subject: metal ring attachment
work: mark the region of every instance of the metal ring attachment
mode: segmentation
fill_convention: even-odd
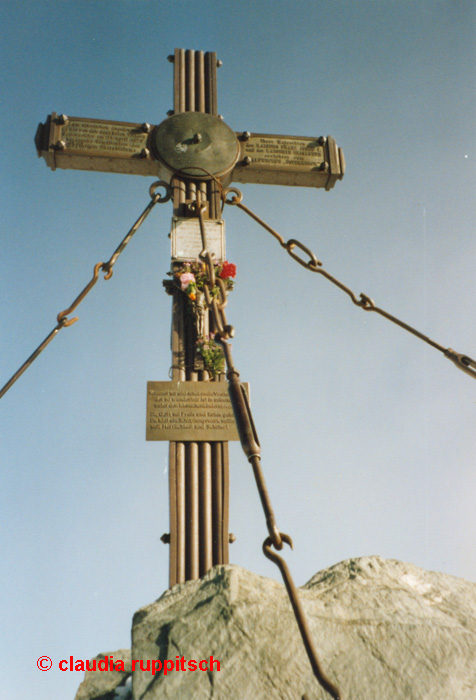
[[[226,204],[235,205],[240,204],[243,198],[242,192],[238,188],[230,187],[223,190],[222,196]],[[237,196],[230,199],[226,199],[226,197],[229,193],[233,193]]]
[[[158,196],[157,202],[164,203],[170,200],[172,195],[172,190],[169,184],[164,181],[160,180],[153,182],[149,189],[149,193],[152,200],[155,200]],[[154,191],[161,186],[166,190],[166,195],[162,196]]]

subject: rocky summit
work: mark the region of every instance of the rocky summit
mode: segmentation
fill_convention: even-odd
[[[131,654],[124,650],[97,656],[124,660],[119,671],[87,671],[75,700],[273,700],[328,700],[329,696],[318,684],[312,673],[284,586],[233,565],[216,566],[202,579],[178,585],[165,592],[159,600],[139,610],[133,618]],[[340,690],[343,700],[476,700],[476,584],[444,574],[427,571],[410,564],[374,556],[348,560],[318,573],[299,591],[323,669]]]

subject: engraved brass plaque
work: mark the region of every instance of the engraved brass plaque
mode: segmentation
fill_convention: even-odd
[[[140,153],[147,143],[147,134],[140,130],[136,125],[115,123],[97,120],[70,118],[61,130],[61,139],[64,143],[64,149],[93,153],[127,155],[132,156]]]
[[[44,158],[48,166],[53,170],[57,168],[142,175],[163,177],[169,175],[165,169],[161,170],[160,165],[150,152],[149,144],[152,126],[142,124],[73,117],[53,113],[48,116],[45,124],[39,124],[35,138],[38,156]]]
[[[239,160],[235,166],[231,178],[235,182],[269,184],[312,187],[330,189],[334,186],[336,181],[343,178],[345,170],[345,162],[343,152],[332,137],[310,137],[275,135],[244,132],[237,135],[240,141],[241,151]]]
[[[171,253],[172,259],[182,261],[198,259],[200,254],[203,249],[199,222],[197,218],[184,218],[174,217],[172,221],[171,242]],[[225,233],[223,220],[204,220],[207,248],[210,252],[215,254],[215,261],[220,262],[225,261]]]
[[[234,441],[239,440],[235,419],[228,391],[228,383],[211,382],[149,381],[147,385],[147,411],[146,440],[171,441]]]
[[[318,143],[317,139],[301,137],[285,137],[258,135],[252,135],[245,145],[246,156],[251,158],[251,165],[262,167],[277,167],[281,170],[287,168],[294,170],[309,170],[318,169],[324,161],[324,147]]]

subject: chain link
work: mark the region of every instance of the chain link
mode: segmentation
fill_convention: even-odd
[[[322,267],[322,263],[309,248],[296,239],[290,239],[287,243],[282,236],[242,203],[242,192],[236,188],[230,187],[222,191],[222,197],[225,204],[236,206],[247,214],[273,236],[295,261],[307,269],[323,276],[348,295],[353,303],[366,311],[375,312],[422,340],[442,353],[460,369],[476,380],[476,361],[465,355],[456,352],[450,348],[446,348],[422,333],[418,330],[377,306],[371,298],[362,292],[358,298],[353,291],[339,280],[329,273]],[[307,262],[299,255],[294,252],[295,247],[310,257]],[[226,198],[232,192],[232,197]]]
[[[95,265],[92,279],[84,288],[69,307],[57,315],[57,325],[2,388],[0,392],[1,399],[4,395],[33,362],[52,340],[63,327],[69,327],[77,321],[78,316],[68,320],[67,316],[74,311],[96,283],[98,279],[100,270],[106,273],[103,279],[108,280],[112,277],[113,271],[112,269],[118,258],[135,233],[144,221],[150,212],[157,203],[166,203],[171,197],[171,188],[165,181],[156,181],[150,186],[149,191],[151,200],[114,252],[108,262],[100,262]],[[155,192],[159,186],[165,188],[166,194],[162,195]]]

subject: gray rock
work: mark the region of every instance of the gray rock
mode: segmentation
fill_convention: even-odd
[[[131,670],[127,662],[125,672],[87,672],[75,700],[223,700],[301,700],[305,694],[309,700],[328,700],[328,696],[313,677],[283,584],[253,574],[236,566],[216,566],[201,580],[175,586],[154,603],[138,611],[134,617],[132,635],[133,693],[129,687]],[[324,671],[340,687],[344,700],[476,700],[476,585],[448,575],[425,571],[413,565],[377,557],[366,557],[346,561],[317,574],[299,591]],[[210,655],[220,662],[207,671],[173,670],[152,672],[152,660],[179,662],[183,656],[186,669],[190,660],[210,662]],[[130,663],[131,652],[121,650],[107,655]],[[139,660],[151,662],[150,671],[140,669]]]
[[[124,664],[124,672],[115,670],[113,671],[106,670],[86,671],[84,680],[80,686],[74,700],[128,700],[131,696],[131,692],[130,685],[127,684],[127,680],[131,675],[131,651],[123,649],[117,651],[100,654],[95,657],[96,662],[107,660],[106,667],[109,667],[111,661],[115,662],[121,660]]]
[[[476,700],[476,585],[447,575],[425,571],[413,565],[377,557],[367,557],[346,561],[316,575],[299,591],[324,671],[339,687],[345,700]],[[215,567],[201,580],[175,586],[154,603],[138,611],[134,617],[132,635],[132,658],[136,660],[207,660],[208,666],[212,655],[221,664],[210,670],[155,672],[133,669],[133,700],[301,700],[305,693],[310,700],[328,700],[328,696],[314,678],[283,585],[231,565]]]

